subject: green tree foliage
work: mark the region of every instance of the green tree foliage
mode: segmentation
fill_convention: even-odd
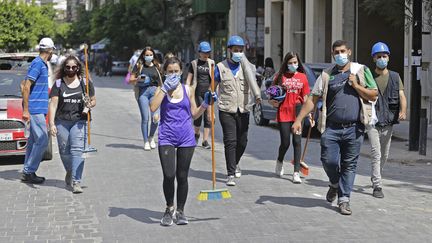
[[[10,52],[21,50],[26,50],[35,46],[36,46],[40,38],[47,36],[54,38],[58,36],[64,35],[64,33],[58,33],[57,23],[53,20],[55,17],[55,10],[49,5],[40,7],[35,5],[29,4],[16,3],[16,1],[6,1],[8,0],[0,2],[0,48]]]
[[[164,52],[171,51],[178,51],[190,43],[188,28],[184,28],[187,24],[186,17],[190,7],[185,0],[166,1],[142,0],[122,0],[117,4],[110,3],[96,8],[90,12],[85,12],[81,11],[77,22],[72,25],[72,31],[75,44],[84,43],[82,42],[94,43],[104,38],[110,39],[109,49],[113,54],[118,56],[126,52],[129,57],[131,50],[151,46]]]

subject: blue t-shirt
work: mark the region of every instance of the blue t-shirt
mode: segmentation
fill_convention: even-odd
[[[29,113],[33,115],[34,114],[48,114],[48,101],[49,97],[48,92],[48,68],[47,64],[39,56],[34,59],[30,65],[27,75],[27,79],[33,82],[30,92],[29,99]]]
[[[327,107],[327,120],[334,123],[345,123],[356,122],[360,120],[360,105],[359,96],[355,89],[348,82],[351,71],[341,72],[335,68],[332,72],[329,79],[327,99],[326,103]]]
[[[228,65],[234,76],[236,75],[240,68],[240,63],[232,63],[229,61],[227,61]],[[219,82],[221,81],[220,78],[220,73],[218,67],[219,66],[216,66],[215,71],[215,81]]]

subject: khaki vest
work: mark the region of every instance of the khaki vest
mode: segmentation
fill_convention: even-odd
[[[218,69],[220,74],[219,93],[219,99],[218,104],[219,110],[226,112],[232,113],[236,113],[238,109],[242,113],[249,112],[248,106],[249,100],[249,86],[245,79],[242,67],[240,64],[236,77],[233,74],[231,70],[228,65],[227,60],[225,60],[217,64]]]
[[[196,59],[191,62],[191,63],[193,70],[193,83],[190,85],[195,89],[197,85],[197,65],[198,59]],[[211,65],[215,63],[213,59],[208,58],[207,61],[209,68],[209,74],[211,78]]]
[[[322,110],[319,115],[318,123],[317,127],[320,132],[324,133],[326,126],[327,112],[326,101],[328,90],[328,85],[330,76],[334,66],[331,67],[324,70],[321,75],[323,88],[322,101]],[[361,105],[360,110],[360,120],[364,125],[368,125],[371,119],[372,115],[372,106],[370,102],[364,99],[359,96],[360,101]],[[361,65],[361,67],[356,74],[362,86],[366,88],[366,83],[364,73],[364,65]],[[352,62],[351,65],[360,65]]]

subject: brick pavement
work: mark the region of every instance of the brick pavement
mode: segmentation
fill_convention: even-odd
[[[121,79],[97,79],[98,109],[94,111],[93,143],[99,152],[90,154],[86,163],[83,185],[87,187],[82,195],[74,195],[64,187],[64,172],[57,153],[52,161],[42,163],[39,174],[47,177],[47,184],[31,187],[18,181],[21,165],[13,162],[0,166],[0,193],[3,205],[0,209],[0,242],[210,242],[429,242],[432,228],[432,167],[424,163],[409,164],[389,163],[384,172],[384,199],[376,199],[371,196],[369,158],[361,157],[352,200],[353,215],[348,217],[338,214],[336,206],[326,203],[327,179],[319,160],[319,144],[317,140],[312,140],[306,160],[311,166],[311,175],[300,185],[291,184],[292,165],[286,165],[286,175],[282,178],[276,178],[273,173],[275,159],[279,138],[277,131],[271,127],[257,127],[251,124],[248,148],[241,164],[244,173],[237,186],[229,189],[233,197],[227,200],[199,202],[195,198],[201,189],[211,188],[210,152],[201,148],[196,149],[190,172],[189,196],[185,211],[190,220],[189,226],[160,227],[159,222],[164,210],[164,200],[162,190],[162,176],[157,151],[144,152],[139,127],[139,115],[132,91],[121,86]],[[218,177],[218,187],[224,187],[225,169],[220,127],[217,122],[217,142],[216,153]],[[292,154],[291,148],[286,155],[288,159]]]

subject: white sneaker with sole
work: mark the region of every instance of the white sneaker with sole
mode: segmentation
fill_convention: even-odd
[[[228,176],[227,179],[226,185],[229,186],[235,186],[236,184],[234,177],[235,178],[234,176]]]
[[[301,180],[299,172],[294,172],[293,177],[293,183],[298,184],[302,183],[302,180]]]
[[[282,177],[284,174],[283,162],[276,160],[275,172],[277,176]]]
[[[151,149],[155,149],[156,148],[156,144],[153,138],[151,138],[150,141],[150,147]]]
[[[239,166],[238,164],[236,167],[235,174],[235,178],[240,178],[242,174],[241,171],[240,167]]]
[[[149,142],[145,142],[144,145],[144,150],[147,151],[151,150],[150,143]]]

